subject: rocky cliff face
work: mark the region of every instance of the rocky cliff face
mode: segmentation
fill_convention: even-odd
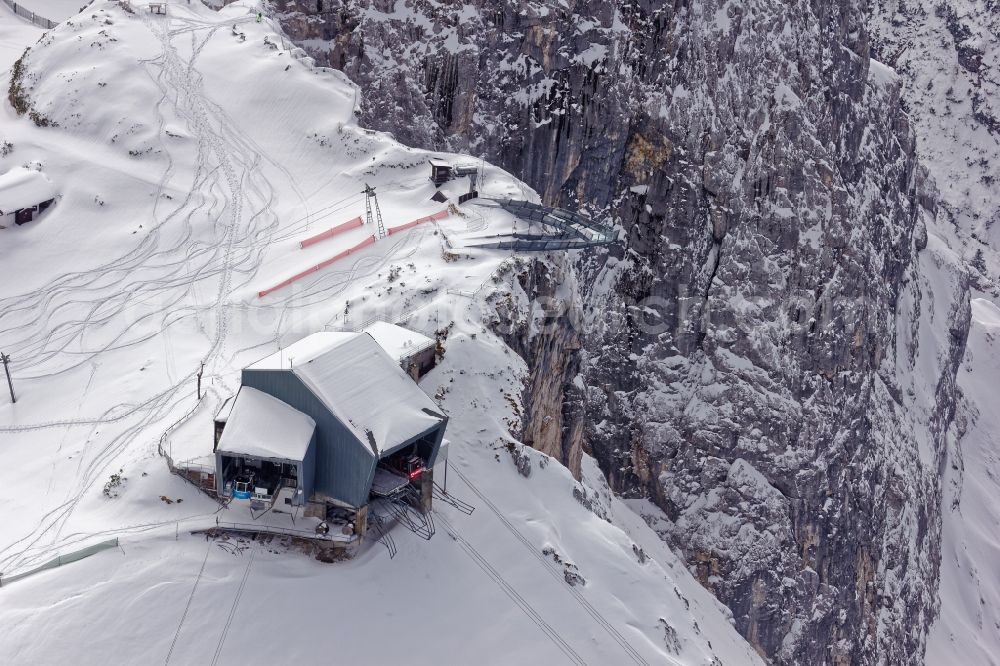
[[[526,361],[530,371],[524,390],[526,398],[518,440],[562,461],[576,477],[580,478],[585,429],[587,421],[587,406],[581,380],[583,314],[573,259],[565,255],[556,255],[545,261],[533,260],[517,263],[503,279],[510,281],[511,289],[508,295],[494,297],[495,320],[494,327],[508,345]]]
[[[583,448],[595,455],[617,492],[651,497],[671,519],[664,536],[683,552],[703,583],[733,610],[737,627],[756,649],[776,664],[917,663],[935,610],[940,516],[940,476],[948,436],[954,436],[955,375],[969,326],[967,280],[931,232],[939,199],[915,156],[914,133],[900,103],[901,82],[893,71],[871,58],[864,6],[858,2],[776,2],[515,1],[485,2],[275,0],[276,14],[289,34],[319,61],[347,72],[362,87],[361,121],[411,143],[480,154],[525,179],[547,202],[586,206],[619,222],[627,239],[623,248],[565,266],[542,262],[524,270],[519,282],[529,291],[576,274],[582,323],[512,341],[537,370],[529,389],[526,438],[572,465]]]

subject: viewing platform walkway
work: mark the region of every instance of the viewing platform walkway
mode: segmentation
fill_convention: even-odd
[[[522,233],[513,231],[509,234],[503,234],[492,237],[504,240],[473,246],[494,249],[511,249],[517,251],[538,251],[567,250],[609,245],[618,241],[617,232],[610,226],[597,223],[576,212],[514,199],[495,199],[499,206],[516,217],[530,223],[535,223],[553,231],[553,233]]]

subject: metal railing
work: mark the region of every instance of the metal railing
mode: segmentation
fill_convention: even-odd
[[[536,223],[556,230],[555,234],[541,234],[511,233],[511,240],[503,240],[491,243],[471,246],[479,248],[538,252],[580,249],[598,246],[604,246],[619,242],[618,233],[613,226],[598,223],[584,217],[578,212],[536,204],[526,200],[502,199],[494,199],[502,208],[516,217],[530,223]]]
[[[4,4],[8,6],[15,14],[23,18],[44,29],[50,29],[55,27],[57,23],[30,10],[11,0],[2,0]]]
[[[353,534],[349,535],[331,533],[322,534],[313,531],[288,528],[277,526],[219,521],[216,526],[221,529],[238,532],[257,534],[266,534],[296,537],[305,539],[348,543],[354,541],[358,536]]]
[[[342,325],[326,324],[323,331],[346,332],[360,332],[377,322],[383,322],[398,325],[431,338],[435,338],[436,332],[414,324],[410,322],[418,312],[428,306],[424,305],[420,308],[406,308],[397,317],[381,313],[372,314],[357,324],[351,324],[348,318],[339,313],[331,321],[342,321]]]
[[[446,293],[453,295],[458,295],[473,299],[489,284],[499,285],[501,279],[500,275],[509,267],[516,268],[516,266],[512,266],[513,260],[504,259],[495,269],[473,290],[465,290],[450,288],[446,289]]]

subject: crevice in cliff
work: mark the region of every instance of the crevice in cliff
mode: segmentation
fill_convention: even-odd
[[[704,340],[708,333],[710,328],[710,304],[711,290],[721,263],[722,243],[722,239],[713,239],[713,244],[710,250],[708,259],[710,264],[709,273],[705,288],[701,296],[700,323],[698,330],[696,341],[697,348],[703,350],[703,346]]]
[[[558,298],[560,291],[575,281],[575,273],[571,262],[565,256],[558,260],[534,258],[515,266],[516,288],[512,294],[494,304],[497,315],[493,329],[527,364],[529,373],[523,389],[521,431],[515,434],[523,443],[558,459],[578,478],[581,472],[584,417],[582,403],[573,382],[580,370],[580,354],[582,347],[579,331],[581,317],[577,303],[571,299]]]

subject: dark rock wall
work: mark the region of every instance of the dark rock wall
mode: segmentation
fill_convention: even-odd
[[[733,610],[737,627],[757,650],[777,664],[917,663],[935,606],[940,518],[938,469],[956,403],[954,376],[969,323],[964,282],[950,293],[934,295],[918,261],[937,200],[914,154],[914,138],[894,74],[871,59],[862,2],[677,2],[367,1],[274,0],[275,13],[291,36],[321,63],[344,70],[362,88],[360,121],[411,144],[480,154],[529,182],[547,202],[586,206],[619,222],[627,243],[613,253],[582,256],[571,268],[542,261],[519,276],[521,287],[544,295],[564,269],[579,280],[581,319],[564,318],[563,328],[510,341],[536,368],[528,389],[525,438],[574,467],[583,448],[595,456],[617,492],[651,497],[671,518],[670,538],[702,582]],[[926,418],[910,419],[906,396],[922,389],[912,377],[920,354],[936,355]],[[948,332],[932,336],[922,316],[934,299],[953,299]],[[910,319],[901,323],[901,299]]]
[[[511,348],[526,361],[530,371],[525,387],[524,413],[518,438],[523,442],[562,461],[576,477],[580,477],[586,419],[586,402],[579,385],[582,354],[582,315],[574,267],[569,257],[557,255],[548,261],[531,260],[515,263],[501,279],[511,285],[510,291],[492,296],[496,317],[493,327]]]

